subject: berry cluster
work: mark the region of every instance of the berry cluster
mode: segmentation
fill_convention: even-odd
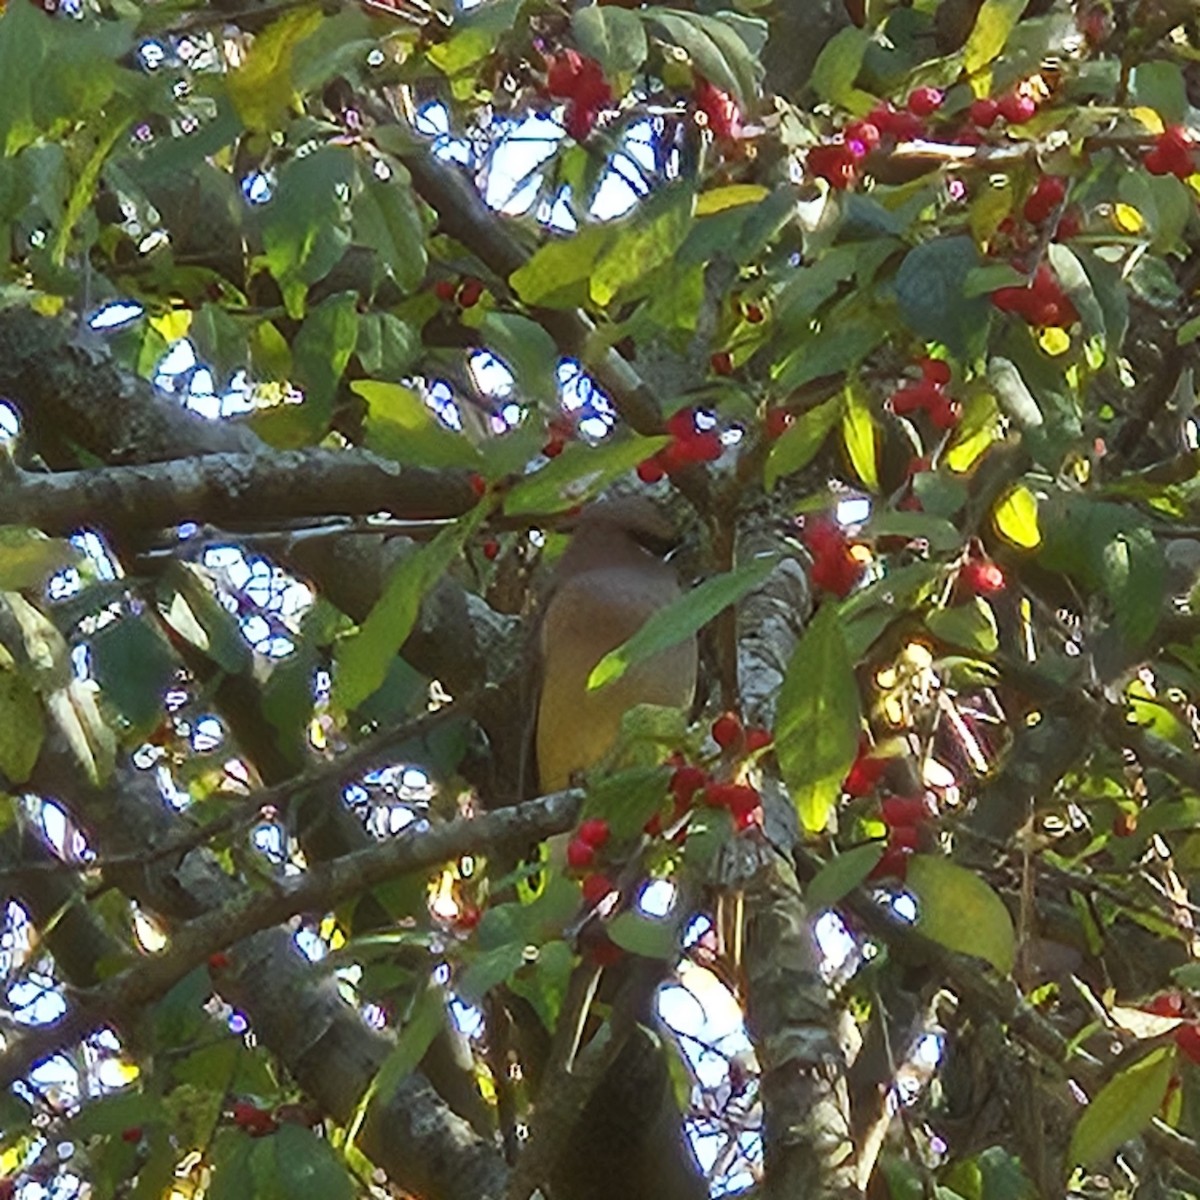
[[[865,736],[860,739],[857,755],[842,784],[842,792],[851,798],[861,798],[871,795],[875,790],[887,769],[888,761],[887,757],[876,757],[871,755],[871,745]]]
[[[944,391],[951,381],[951,369],[945,361],[931,358],[922,358],[918,363],[921,373],[921,380],[900,388],[893,394],[890,401],[892,410],[897,416],[907,416],[922,410],[935,427],[943,430],[953,428],[957,423],[961,414],[960,406]]]
[[[675,474],[690,465],[715,461],[722,454],[722,443],[715,429],[702,430],[697,428],[695,409],[687,407],[673,414],[666,422],[667,431],[673,440],[655,455],[638,466],[637,475],[644,483],[656,483],[666,476]]]
[[[608,822],[602,818],[595,817],[583,820],[568,845],[566,854],[568,866],[575,870],[584,870],[592,865],[598,851],[602,850],[610,838],[610,830]]]
[[[761,727],[752,726],[746,729],[737,713],[725,712],[712,723],[711,732],[713,739],[721,750],[727,754],[734,755],[742,753],[753,754],[765,749],[772,744],[773,738],[769,731]]]
[[[968,120],[978,129],[991,129],[1001,118],[1010,125],[1024,124],[1033,118],[1037,111],[1036,101],[1029,94],[1014,89],[997,98],[983,97],[973,101],[968,110]]]
[[[1193,157],[1195,147],[1186,128],[1182,126],[1170,126],[1157,136],[1154,147],[1143,157],[1143,164],[1150,173],[1156,175],[1172,175],[1185,180],[1195,172]]]
[[[465,309],[474,307],[480,300],[485,289],[482,280],[469,275],[460,281],[453,279],[438,280],[434,286],[435,295],[443,303],[457,303],[460,307]]]
[[[697,110],[704,115],[706,125],[718,140],[727,140],[735,138],[739,135],[741,127],[741,115],[736,102],[733,97],[702,77],[697,77],[693,95]]]
[[[870,879],[896,879],[903,881],[906,876],[908,860],[918,847],[920,840],[920,828],[929,820],[931,813],[924,796],[889,796],[881,802],[881,818],[889,830],[883,853],[869,875]]]
[[[826,515],[805,517],[801,540],[814,561],[809,576],[816,586],[839,597],[847,596],[865,573],[865,563],[855,556],[852,544],[836,520]]]
[[[233,1104],[230,1115],[234,1125],[256,1138],[268,1135],[277,1131],[279,1124],[271,1110],[262,1108],[252,1103],[244,1101],[238,1101]]]
[[[591,134],[600,112],[612,105],[614,99],[612,91],[600,65],[596,60],[581,55],[573,49],[567,49],[546,58],[546,91],[553,98],[567,101],[564,117],[564,125],[568,134],[578,142],[582,142]]]
[[[1080,319],[1073,303],[1064,291],[1056,275],[1048,264],[1042,262],[1037,268],[1033,281],[1025,287],[1014,286],[999,288],[991,294],[992,303],[1001,311],[1018,313],[1031,325],[1066,328]]]

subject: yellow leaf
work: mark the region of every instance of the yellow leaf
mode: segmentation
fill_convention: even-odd
[[[769,193],[767,187],[751,184],[741,184],[718,188],[702,193],[697,198],[695,216],[711,215],[728,209],[758,202],[764,199]]]
[[[1129,110],[1129,115],[1139,122],[1150,132],[1156,134],[1162,133],[1165,127],[1161,116],[1155,109],[1143,106],[1136,106]]]
[[[1039,332],[1038,339],[1039,344],[1046,353],[1052,356],[1058,356],[1070,349],[1071,343],[1070,335],[1060,327],[1046,327]]]
[[[865,395],[861,387],[850,384],[847,388],[847,402],[843,422],[843,440],[851,465],[862,484],[874,493],[879,487],[878,472],[879,430]]]
[[[248,130],[258,132],[268,131],[286,114],[294,93],[292,74],[293,53],[298,44],[316,30],[324,19],[320,7],[310,6],[290,12],[273,23],[257,36],[241,66],[227,75],[227,86],[239,115]]]
[[[1112,218],[1114,226],[1121,232],[1133,234],[1140,232],[1145,227],[1145,220],[1137,209],[1128,204],[1118,203],[1114,206]]]
[[[193,316],[193,310],[185,308],[179,308],[167,312],[159,316],[150,318],[149,323],[154,330],[168,343],[173,343],[188,334]]]
[[[1010,544],[1022,549],[1035,549],[1042,540],[1038,518],[1038,501],[1033,492],[1025,485],[1015,485],[1004,494],[993,510],[993,521],[999,535]]]
[[[65,297],[43,293],[38,293],[32,298],[31,307],[40,315],[50,317],[57,316],[62,310],[65,304]]]

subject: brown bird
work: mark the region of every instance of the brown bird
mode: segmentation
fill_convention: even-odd
[[[682,594],[676,572],[662,557],[677,543],[676,531],[662,513],[643,497],[629,497],[591,505],[580,515],[568,545],[556,567],[540,630],[541,690],[537,713],[536,758],[541,791],[548,792],[568,787],[574,774],[597,765],[617,743],[623,715],[638,704],[689,707],[696,689],[698,649],[694,637],[631,667],[618,681],[590,692],[586,680],[602,657],[637,632],[650,617]],[[662,1047],[640,1028],[625,1046],[573,1126],[550,1182],[555,1200],[704,1200],[708,1191],[684,1134],[681,1116],[673,1098]],[[650,978],[641,992],[639,1022],[652,1027],[656,979]]]
[[[662,557],[678,541],[672,525],[656,507],[643,497],[627,497],[589,506],[579,517],[569,544],[557,565],[540,631],[541,687],[537,716],[536,755],[540,789],[545,793],[568,787],[573,774],[596,765],[616,744],[623,715],[638,704],[688,707],[696,690],[697,644],[694,637],[631,667],[618,681],[589,692],[586,681],[601,658],[636,633],[648,618],[682,594],[675,571]]]

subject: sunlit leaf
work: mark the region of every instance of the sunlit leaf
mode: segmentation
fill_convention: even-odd
[[[1128,1141],[1142,1132],[1160,1109],[1177,1064],[1177,1053],[1173,1047],[1165,1047],[1154,1051],[1114,1075],[1092,1099],[1083,1112],[1073,1132],[1068,1157],[1069,1163],[1090,1166],[1104,1161]]]
[[[1011,971],[1015,960],[1016,936],[1009,910],[994,890],[975,872],[942,857],[919,854],[909,860],[906,885],[918,900],[917,927],[923,934],[951,950],[985,959],[1004,975]]]
[[[993,509],[993,521],[999,535],[1011,544],[1021,549],[1031,549],[1037,547],[1042,539],[1038,521],[1038,501],[1033,492],[1025,485],[1015,485],[1004,494]]]
[[[823,604],[794,651],[780,692],[775,731],[775,743],[782,773],[805,830],[814,833],[824,829],[840,791],[842,782],[858,751],[861,720],[859,690],[841,630],[839,612],[833,604]]]
[[[846,390],[846,404],[843,416],[843,440],[848,458],[858,478],[865,487],[872,491],[879,490],[878,461],[881,438],[878,423],[873,413],[865,390],[859,385],[849,385]]]
[[[845,402],[843,396],[837,396],[799,415],[771,446],[764,469],[764,485],[769,490],[773,489],[777,481],[784,476],[800,470],[809,464],[820,450],[832,428],[843,414]]]
[[[966,71],[972,74],[993,61],[1000,55],[1011,32],[1025,8],[1024,0],[984,0],[978,9],[974,25],[963,49],[963,64]]]

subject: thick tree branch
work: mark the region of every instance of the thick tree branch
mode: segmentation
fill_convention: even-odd
[[[0,1057],[0,1087],[6,1087],[27,1073],[34,1063],[76,1041],[109,1020],[137,1009],[164,995],[172,986],[214,953],[302,912],[326,912],[372,888],[405,873],[427,869],[467,854],[485,854],[500,848],[525,845],[573,827],[582,804],[583,792],[572,789],[473,819],[462,818],[312,867],[301,874],[276,881],[269,892],[244,894],[173,931],[166,951],[136,964],[93,988],[71,990],[73,1012],[59,1021],[38,1027],[10,1045]]]
[[[462,514],[477,501],[465,473],[405,467],[363,450],[310,450],[210,454],[150,463],[38,474],[16,470],[0,475],[0,508],[8,522],[35,526],[49,533],[69,533],[85,525],[127,531],[165,528],[191,520],[233,528],[252,518],[257,523],[327,515],[364,516],[385,512],[412,519],[448,518]]]

